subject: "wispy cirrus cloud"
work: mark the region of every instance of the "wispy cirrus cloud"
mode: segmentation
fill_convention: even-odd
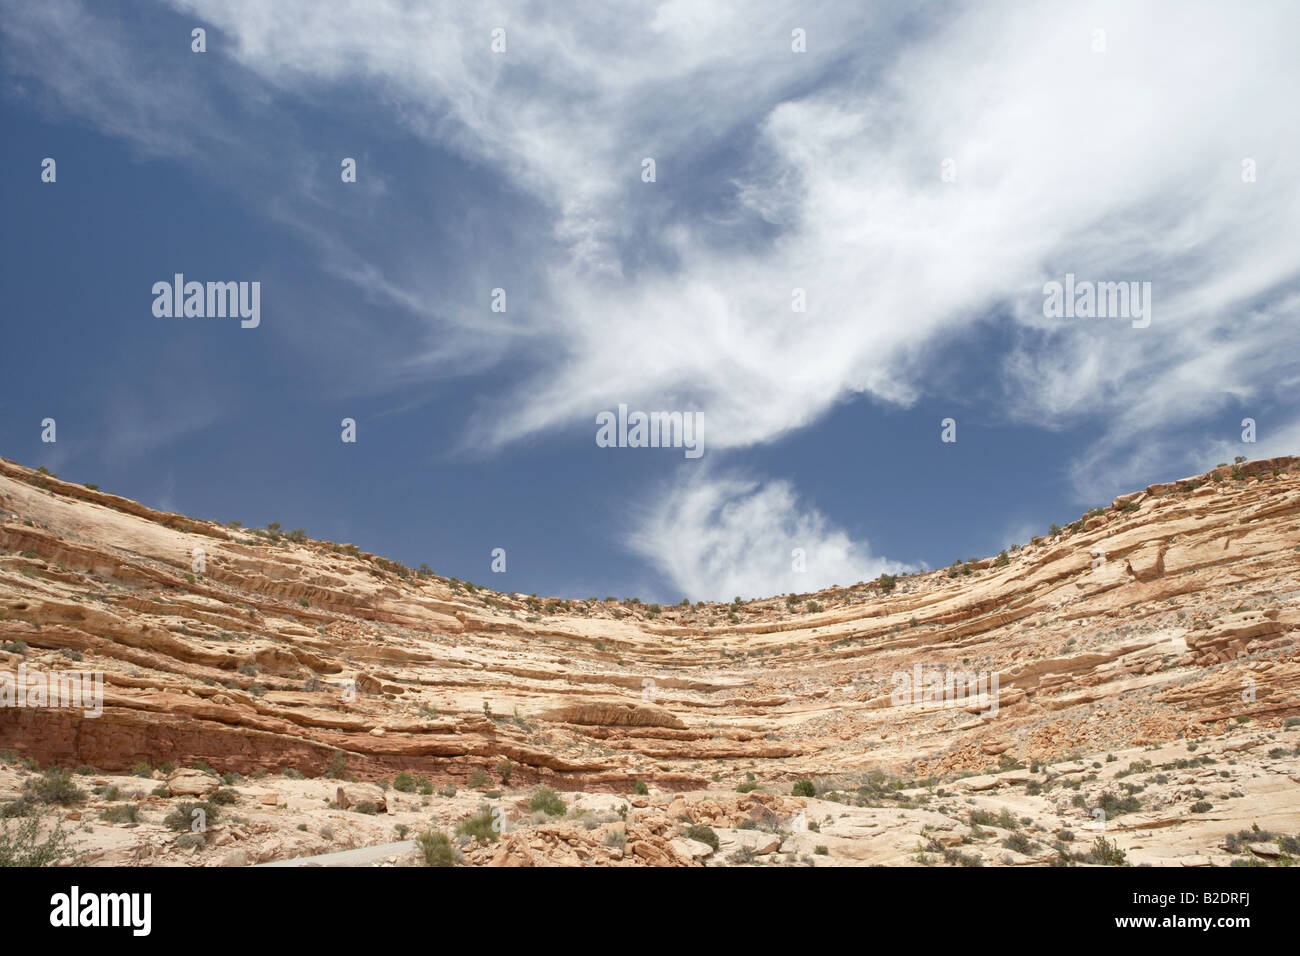
[[[211,48],[222,73],[174,78],[164,96],[127,30],[86,31],[94,9],[69,3],[5,6],[11,60],[110,133],[177,156],[207,155],[213,135],[237,135],[218,101],[237,89],[250,116],[293,119],[293,105],[345,97],[418,140],[489,172],[520,220],[463,226],[446,270],[430,275],[423,212],[384,178],[371,214],[272,174],[261,188],[279,191],[267,208],[319,251],[323,266],[410,318],[411,326],[362,352],[376,380],[401,381],[528,356],[528,372],[505,390],[486,390],[466,440],[486,452],[546,431],[589,428],[593,412],[620,403],[704,411],[712,453],[764,443],[817,422],[835,403],[858,394],[905,406],[948,387],[930,373],[933,353],[979,324],[1000,326],[1010,344],[1003,355],[977,355],[994,384],[986,420],[1091,432],[1071,466],[1080,498],[1098,499],[1154,470],[1187,467],[1212,440],[1185,431],[1241,401],[1283,406],[1300,359],[1289,343],[1298,313],[1300,198],[1287,173],[1300,138],[1277,92],[1300,86],[1293,46],[1300,10],[1287,2],[1252,4],[1249,16],[1219,4],[946,4],[902,14],[842,4],[715,6],[684,2],[641,8],[429,5],[177,0],[170,6],[215,30]],[[1150,281],[1155,291],[1152,325],[1043,318],[1041,284],[1069,272],[1093,279]],[[796,502],[778,485],[748,489],[715,481],[667,493],[669,513],[691,512],[704,530],[747,538],[716,496],[755,501],[753,520]],[[674,579],[686,569],[731,586],[709,554],[732,554],[747,581],[780,581],[715,540],[700,556],[674,554],[662,513],[640,534],[638,548]],[[99,35],[55,75],[39,69],[42,54],[83,33]],[[305,135],[278,142],[290,170],[316,163]],[[485,310],[486,290],[507,286],[518,321]],[[1272,449],[1300,427],[1293,412],[1260,437]],[[791,52],[790,29],[807,30],[808,53]],[[507,53],[490,52],[491,30],[506,29]],[[641,182],[642,158],[657,160],[658,182]],[[793,289],[806,291],[808,312],[791,311]],[[1241,162],[1254,161],[1259,180],[1242,182]],[[956,181],[941,180],[943,161],[953,160]]]

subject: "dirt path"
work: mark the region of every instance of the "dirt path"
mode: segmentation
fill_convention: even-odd
[[[376,865],[391,856],[404,856],[417,851],[417,844],[413,841],[400,841],[319,855],[272,862],[258,865],[266,867],[337,866],[359,867]]]

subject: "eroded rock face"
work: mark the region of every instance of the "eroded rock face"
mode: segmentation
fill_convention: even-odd
[[[597,601],[553,601],[475,589],[327,541],[296,541],[164,513],[0,460],[0,670],[102,672],[102,715],[75,708],[0,708],[0,745],[42,762],[124,773],[138,764],[188,766],[201,759],[220,773],[298,772],[375,782],[407,771],[437,788],[463,787],[483,773],[500,785],[505,763],[513,786],[631,795],[634,782],[688,795],[755,782],[787,790],[794,779],[885,772],[914,779],[979,773],[958,790],[995,796],[1037,781],[996,777],[999,768],[1225,733],[1242,722],[1265,730],[1299,714],[1300,473],[1296,460],[1284,457],[1149,487],[1051,537],[1011,550],[1006,559],[900,578],[888,595],[872,582],[801,596],[821,609],[779,598],[741,605],[664,607]],[[628,833],[624,847],[583,848],[592,857],[681,865],[704,860],[681,833]],[[169,790],[198,796],[214,777],[172,775]],[[502,859],[516,862],[550,852],[516,841]]]

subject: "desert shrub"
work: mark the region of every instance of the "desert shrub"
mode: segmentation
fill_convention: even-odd
[[[346,775],[347,767],[347,759],[344,751],[335,751],[332,756],[330,761],[325,770],[325,776],[334,779],[340,779]]]
[[[792,785],[792,796],[814,797],[816,794],[815,787],[811,781],[806,779],[797,781]]]
[[[1098,800],[1097,807],[1106,813],[1108,819],[1122,814],[1136,811],[1141,808],[1140,800],[1132,794],[1122,797],[1115,793],[1105,792]]]
[[[175,844],[182,849],[190,849],[204,844],[206,839],[203,833],[195,832],[187,832],[179,835],[175,840]]]
[[[620,829],[609,830],[604,836],[603,843],[606,846],[613,847],[621,849],[625,847],[627,840],[626,830]]]
[[[648,795],[648,786],[642,781],[634,781],[633,788],[634,793],[638,795]]]
[[[138,807],[132,803],[123,803],[105,809],[100,812],[101,819],[110,823],[135,823],[138,819]]]
[[[394,778],[392,786],[396,791],[407,793],[414,792],[416,785],[413,777],[407,771],[402,771]]]
[[[76,854],[70,846],[70,834],[63,829],[62,822],[56,817],[52,827],[46,828],[46,816],[34,811],[22,815],[15,824],[8,819],[0,819],[0,867],[47,867],[75,861]]]
[[[727,857],[727,862],[736,865],[745,865],[751,863],[757,858],[752,848],[748,846],[742,846]]]
[[[716,852],[719,847],[719,839],[714,831],[711,827],[702,825],[692,825],[687,828],[686,835],[688,838],[705,844],[709,846]]]
[[[497,765],[497,772],[502,784],[509,785],[514,767],[508,758],[503,758]]]
[[[476,814],[461,821],[457,824],[455,832],[457,836],[464,836],[486,842],[495,842],[498,834],[494,825],[495,820],[491,807],[483,806]]]
[[[215,805],[205,802],[183,801],[171,812],[165,816],[163,822],[166,827],[175,831],[189,831],[194,821],[194,812],[200,809],[203,813],[203,819],[205,826],[211,825],[219,818],[219,810]]]
[[[443,831],[426,831],[416,838],[422,854],[425,866],[434,867],[451,867],[456,865],[456,852],[449,837]]]
[[[552,790],[543,786],[531,798],[529,806],[532,811],[545,813],[549,816],[561,816],[566,812],[567,808],[563,800]]]
[[[360,801],[351,807],[352,811],[358,813],[365,815],[376,815],[379,811],[379,806],[376,802],[370,801]]]
[[[229,789],[221,788],[211,793],[208,798],[209,802],[213,804],[225,806],[236,804],[239,795],[234,791]]]
[[[489,785],[490,779],[486,771],[481,768],[476,768],[470,774],[468,780],[468,786],[473,789],[483,789]]]
[[[1019,832],[1014,832],[1005,838],[1002,842],[1002,846],[1025,855],[1031,855],[1035,844],[1026,834]]]
[[[1204,813],[1209,812],[1212,808],[1211,804],[1203,800],[1201,800],[1193,804],[1190,809],[1192,813]]]
[[[70,772],[65,769],[51,768],[37,777],[29,778],[23,785],[24,793],[37,803],[66,806],[82,802],[86,797],[86,793],[75,785]]]
[[[1085,857],[1085,861],[1108,866],[1123,866],[1126,855],[1124,851],[1115,843],[1107,841],[1104,837],[1098,836],[1093,846]]]

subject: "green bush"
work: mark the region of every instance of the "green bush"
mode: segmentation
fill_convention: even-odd
[[[86,793],[75,785],[70,772],[65,769],[51,768],[37,777],[31,778],[24,782],[22,791],[37,803],[67,806],[82,802],[86,797]]]
[[[481,768],[476,768],[470,774],[468,780],[468,786],[473,789],[483,789],[489,785],[490,779],[486,771]]]
[[[334,779],[340,779],[346,777],[347,767],[347,759],[344,751],[335,751],[332,756],[330,761],[325,770],[325,776]]]
[[[634,782],[633,787],[634,793],[638,795],[648,795],[648,786],[642,781],[639,780]]]
[[[1126,856],[1125,851],[1119,848],[1116,843],[1107,841],[1104,837],[1098,836],[1093,846],[1085,858],[1085,861],[1108,866],[1123,866]]]
[[[1034,848],[1033,842],[1025,833],[1015,832],[1006,837],[1002,842],[1002,846],[1025,855],[1031,855]]]
[[[423,856],[424,865],[430,867],[451,867],[456,865],[456,852],[449,837],[443,831],[426,831],[416,838]]]
[[[7,819],[0,819],[0,867],[47,867],[75,861],[76,855],[69,845],[71,835],[63,829],[62,821],[56,817],[52,827],[47,828],[45,816],[37,812],[30,812],[23,815],[15,825]]]
[[[416,786],[414,778],[407,771],[402,771],[394,778],[392,786],[396,790],[400,792],[409,793],[414,792]]]
[[[567,807],[563,800],[552,790],[543,786],[533,795],[530,801],[530,809],[536,812],[542,812],[550,816],[561,816],[565,814]]]
[[[136,823],[138,819],[139,807],[132,803],[124,803],[103,809],[100,814],[102,820],[111,823]]]
[[[491,807],[485,805],[474,815],[461,821],[457,824],[455,832],[457,836],[465,836],[485,842],[493,842],[497,840],[498,834],[494,825],[495,820]]]
[[[1136,811],[1141,808],[1141,802],[1139,798],[1131,794],[1122,797],[1115,793],[1105,792],[1098,798],[1097,807],[1105,812],[1107,819],[1113,818],[1122,814]]]
[[[219,811],[215,805],[203,802],[184,801],[165,817],[163,822],[166,827],[174,831],[189,831],[194,821],[194,810],[202,810],[204,815],[204,826],[210,826],[218,819]]]
[[[804,779],[795,782],[791,790],[793,796],[815,797],[816,793],[815,787],[811,781]]]
[[[719,847],[719,839],[713,829],[709,826],[697,825],[692,825],[687,828],[686,835],[688,838],[705,844],[709,846],[716,852]]]

